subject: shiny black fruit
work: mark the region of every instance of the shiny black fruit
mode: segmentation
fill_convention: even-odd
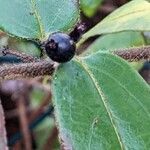
[[[51,34],[48,39],[45,43],[45,45],[44,46],[47,54],[52,60],[57,62],[62,63],[66,62],[72,59],[75,54],[76,47],[74,42],[69,35],[59,32],[57,32],[52,34]]]

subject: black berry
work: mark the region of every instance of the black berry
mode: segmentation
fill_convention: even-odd
[[[69,35],[59,32],[58,32],[51,34],[46,42],[45,41],[44,47],[48,56],[54,61],[61,63],[67,62],[68,61],[72,59],[75,54],[75,51],[76,47],[74,43],[74,42]]]

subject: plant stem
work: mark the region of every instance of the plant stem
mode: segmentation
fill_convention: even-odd
[[[142,60],[146,60],[149,61],[150,59],[150,46],[145,46],[143,47],[137,47],[126,49],[122,49],[114,51],[112,53],[121,57],[124,59],[129,61],[131,62],[135,61],[134,62]]]
[[[54,63],[50,61],[42,60],[40,62],[40,60],[36,62],[23,63],[17,64],[9,64],[0,66],[0,81],[10,79],[27,78],[32,78],[40,76],[48,75],[52,75],[54,71],[56,68],[57,63]],[[112,51],[110,52],[121,57],[126,60],[131,61],[129,62],[136,61],[145,60],[149,61],[150,59],[150,46],[146,46],[142,47],[137,47],[126,49],[122,49],[114,51]]]
[[[5,49],[1,50],[2,54],[3,56],[4,54],[4,56],[9,54],[17,57],[18,58],[24,63],[35,62],[40,60],[36,58],[31,56],[24,53],[20,53],[20,52],[7,48],[9,49]]]
[[[27,78],[33,78],[38,76],[51,75],[54,71],[54,63],[52,63],[49,61],[38,61],[40,62],[24,63],[18,64],[4,65],[0,66],[0,81],[10,79]]]
[[[17,100],[17,104],[18,108],[19,117],[21,129],[23,136],[24,143],[25,149],[26,150],[30,150],[32,149],[31,138],[30,131],[28,127],[28,122],[26,109],[25,100],[24,98],[26,98],[21,96],[19,97],[21,98]]]

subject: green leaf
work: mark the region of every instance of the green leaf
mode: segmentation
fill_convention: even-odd
[[[41,53],[41,50],[38,45],[37,46],[34,42],[26,40],[27,39],[20,39],[9,37],[8,42],[9,48],[11,48],[24,53],[37,57],[40,57]]]
[[[0,48],[4,48],[3,47],[8,45],[8,36],[4,35],[0,36]],[[1,31],[0,33],[1,35]]]
[[[41,39],[45,37],[48,33],[51,33],[59,30],[62,31],[67,31],[77,22],[79,15],[78,5],[77,0],[24,0],[21,1],[17,0],[12,0],[14,1],[6,0],[0,0],[0,29],[13,35],[24,38],[36,38]]]
[[[144,32],[144,34],[147,45],[150,45],[150,32]]]
[[[103,52],[77,59],[61,66],[58,70],[54,77],[52,88],[53,90],[53,101],[55,105],[55,113],[60,133],[60,136],[66,149],[82,150],[113,150],[132,149],[136,150],[149,149],[150,144],[149,141],[149,134],[150,128],[149,124],[150,120],[150,88],[138,74],[123,60],[115,56],[108,53],[101,53]]]
[[[93,16],[99,6],[102,2],[104,0],[80,0],[80,2],[81,8],[85,15],[89,17]]]
[[[150,12],[150,4],[148,1],[142,0],[132,0],[132,1],[122,6],[112,13],[102,21],[86,33],[83,35],[83,39],[81,40],[85,40],[88,38],[92,36],[103,34],[112,33],[116,32],[132,30],[133,31],[150,31],[150,18],[149,20]]]
[[[103,51],[113,51],[119,49],[134,47],[142,46],[146,44],[145,43],[142,33],[129,31],[127,32],[122,32],[116,33],[105,35],[101,37],[100,37],[89,46],[87,51],[84,53],[89,54],[91,54],[100,50]]]
[[[1,103],[1,99],[0,102],[0,150],[7,150],[8,149],[7,145],[6,134],[5,126],[4,115],[3,109]]]
[[[89,55],[98,51],[105,51],[113,53],[111,52],[119,49],[122,50],[126,48],[137,47],[141,46],[146,45],[145,40],[143,37],[142,33],[138,32],[126,31],[127,32],[122,32],[110,34],[104,35],[100,37],[94,42],[88,48],[82,55]],[[135,69],[138,70],[143,66],[143,62],[133,62],[129,64]]]

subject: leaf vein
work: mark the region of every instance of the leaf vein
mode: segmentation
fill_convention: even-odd
[[[123,147],[125,147],[121,139],[121,137],[117,131],[117,129],[115,125],[115,123],[112,116],[113,116],[110,109],[108,107],[105,101],[106,101],[106,100],[105,96],[100,87],[98,84],[98,83],[94,77],[92,76],[94,76],[91,72],[87,65],[76,58],[76,62],[82,66],[83,68],[87,73],[91,79],[95,87],[101,98],[105,108],[107,112],[110,119],[110,121],[113,127],[119,142],[121,149],[121,150],[126,149]]]
[[[132,97],[136,100],[143,109],[148,116],[149,118],[150,116],[150,114],[148,110],[146,109],[145,108],[141,102],[140,101],[140,100],[135,97],[126,87],[121,84],[121,82],[120,82],[113,77],[109,75],[109,74],[104,71],[101,71],[95,68],[92,68],[98,71],[99,72],[103,73],[104,74],[113,80],[117,83],[120,85],[118,86],[120,86]]]
[[[42,38],[45,36],[44,31],[43,24],[42,26],[41,18],[36,9],[36,5],[35,0],[31,0],[31,2],[34,12],[35,16],[37,20],[38,25],[39,27],[41,39]]]

